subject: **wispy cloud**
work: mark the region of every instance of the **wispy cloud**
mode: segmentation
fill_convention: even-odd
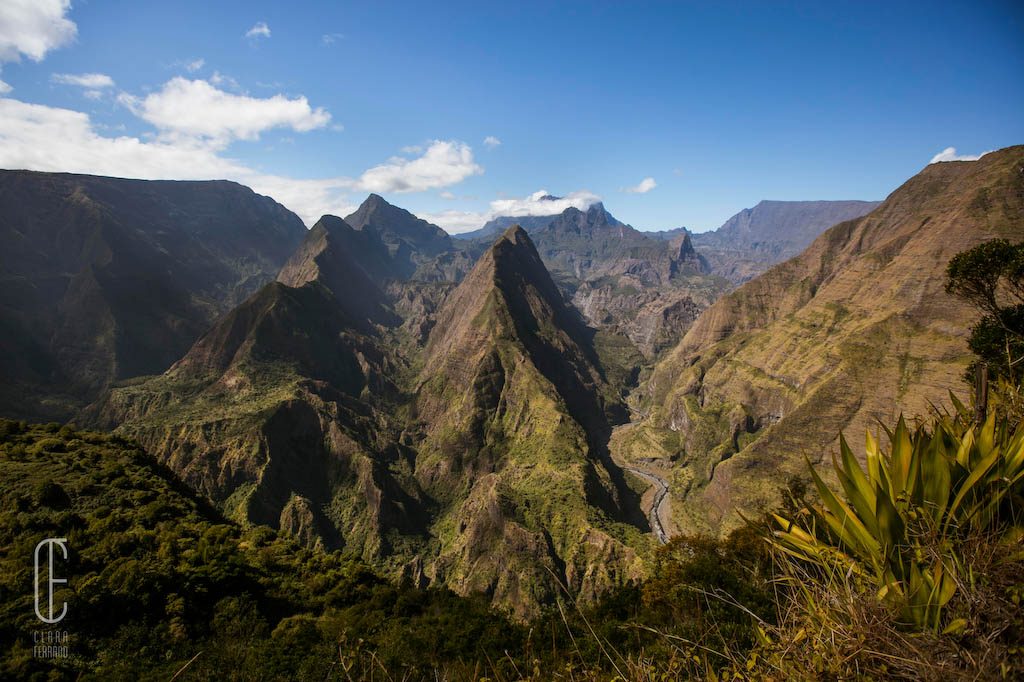
[[[452,209],[435,213],[424,213],[421,217],[442,227],[451,234],[459,234],[480,228],[488,221],[500,216],[537,216],[556,215],[571,207],[584,210],[601,200],[599,196],[586,190],[572,192],[564,197],[553,197],[545,190],[539,190],[526,197],[518,198],[499,198],[490,202],[488,211],[478,212]]]
[[[271,37],[271,31],[266,22],[260,21],[251,27],[245,34],[245,38],[256,40],[262,38],[267,38]]]
[[[502,144],[501,140],[494,136],[486,136],[483,142],[484,146],[490,149],[496,148]]]
[[[332,33],[322,34],[321,41],[323,45],[328,46],[332,45],[344,38],[344,34],[335,32],[337,33]]]
[[[576,191],[559,198],[552,197],[547,191],[542,189],[524,198],[496,199],[490,203],[491,213],[494,216],[538,216],[558,214],[571,207],[584,210],[601,200],[599,196],[586,190]]]
[[[657,187],[657,184],[653,177],[646,177],[638,184],[634,186],[622,188],[622,191],[629,193],[640,194],[644,194]]]
[[[970,155],[966,154],[962,155],[958,154],[956,148],[952,147],[948,147],[935,155],[928,164],[953,161],[974,161],[979,159],[983,156],[991,151],[991,150],[975,155]]]
[[[112,78],[105,74],[95,73],[73,74],[59,74],[55,73],[51,75],[50,80],[55,83],[86,88],[94,90],[113,87],[115,84]]]
[[[205,60],[202,58],[198,58],[186,61],[181,64],[188,72],[193,73],[201,69],[205,64]]]

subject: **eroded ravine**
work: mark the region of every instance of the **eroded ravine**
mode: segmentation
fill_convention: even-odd
[[[662,517],[667,515],[665,505],[668,500],[668,481],[654,473],[647,472],[631,466],[623,466],[624,470],[634,474],[651,483],[656,489],[650,508],[647,512],[652,532],[661,544],[665,544],[669,540]]]

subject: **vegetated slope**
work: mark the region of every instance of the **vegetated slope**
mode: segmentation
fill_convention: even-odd
[[[431,572],[459,593],[486,591],[499,603],[513,604],[521,617],[536,614],[536,604],[551,601],[559,591],[554,576],[576,593],[590,598],[639,574],[638,555],[625,542],[639,543],[639,530],[622,522],[642,523],[635,494],[625,484],[623,474],[608,458],[609,417],[623,419],[624,410],[605,380],[587,328],[565,303],[524,230],[513,226],[497,241],[443,305],[427,346],[417,389],[415,429],[422,433],[416,461],[416,478],[441,508],[433,530],[440,541],[440,555]]]
[[[306,233],[301,220],[276,202],[235,183],[148,181],[25,171],[0,171],[0,375],[0,415],[67,419],[116,380],[163,371],[186,351],[217,316],[239,303],[272,278]]]
[[[602,525],[642,547],[641,531],[624,527],[630,493],[617,470],[605,469],[608,413],[623,418],[617,393],[604,378],[586,328],[564,303],[531,245],[532,258],[499,258],[489,252],[473,272],[500,263],[501,287],[479,274],[467,278],[436,313],[440,321],[425,352],[420,350],[405,321],[350,247],[367,233],[327,215],[312,230],[277,278],[221,319],[165,374],[117,386],[98,412],[98,422],[138,439],[150,452],[236,520],[284,529],[311,547],[346,548],[417,584],[444,583],[461,593],[485,592],[496,604],[529,616],[557,593],[557,575],[587,596],[636,574],[634,551],[597,527]],[[438,340],[478,319],[473,297],[492,291],[516,331],[511,347],[531,349],[520,354],[509,384],[551,403],[542,414],[523,412],[518,422],[501,412],[501,444],[489,442],[496,432],[463,430],[462,413],[430,401],[430,388],[454,380],[449,370],[471,371],[472,347]],[[531,457],[547,457],[548,446],[580,465],[561,474],[559,498],[543,497],[546,506],[563,497],[569,506],[533,510],[528,544],[502,548],[504,525],[495,525],[485,486],[475,485],[511,454],[513,447],[540,447]],[[533,572],[513,589],[496,588],[509,566],[489,560],[471,567],[462,553],[506,558]],[[459,467],[486,443],[495,457],[487,465],[442,485],[437,471]],[[511,484],[530,467],[509,466],[503,482],[517,493],[537,493],[542,488]],[[589,544],[570,554],[571,536],[581,528]],[[461,522],[474,530],[455,544],[450,527]],[[532,441],[532,433],[555,428],[550,440]],[[390,283],[407,293],[416,282],[390,279]],[[552,415],[566,421],[563,426],[545,421]]]
[[[244,529],[224,518],[132,442],[117,436],[53,425],[31,426],[0,419],[0,677],[7,679],[168,680],[184,668],[184,679],[344,680],[339,655],[347,673],[362,680],[383,670],[401,671],[410,680],[435,679],[435,673],[471,680],[480,660],[494,660],[494,670],[511,677],[516,662],[501,660],[507,651],[521,660],[526,631],[490,610],[485,598],[462,599],[443,589],[424,590],[389,583],[351,555],[311,551],[263,526]],[[53,602],[58,613],[67,602],[66,616],[55,629],[68,634],[68,657],[49,659],[33,656],[34,636],[44,631],[34,612],[32,558],[37,542],[46,537],[67,538],[67,560],[57,547],[53,574],[69,582],[54,586]]]
[[[961,376],[970,356],[966,343],[967,331],[977,313],[944,293],[944,270],[952,255],[995,237],[1024,239],[1024,147],[1013,147],[986,155],[978,161],[932,164],[899,188],[870,215],[833,226],[799,256],[779,265],[726,296],[704,311],[677,347],[657,365],[644,394],[651,416],[621,446],[625,457],[669,457],[675,460],[673,513],[682,529],[724,531],[740,522],[736,513],[765,506],[785,478],[802,472],[805,455],[817,462],[834,447],[840,429],[858,435],[882,419],[890,423],[896,413],[923,415],[931,404],[944,404],[949,390],[962,390]]]
[[[736,214],[716,230],[692,235],[694,245],[708,261],[713,272],[738,285],[765,271],[770,267],[800,253],[821,233],[837,223],[863,216],[878,206],[880,202],[843,200],[837,201],[776,201],[766,200]]]
[[[219,504],[231,518],[286,530],[310,546],[346,547],[371,559],[391,554],[388,533],[415,535],[423,533],[425,518],[413,486],[411,498],[390,468],[410,453],[399,444],[400,425],[393,417],[402,398],[392,379],[400,373],[393,345],[382,338],[397,321],[381,292],[343,246],[355,231],[338,218],[324,217],[311,231],[293,259],[282,269],[280,281],[269,284],[224,317],[164,374],[115,388],[102,409],[100,423],[130,434],[194,488]]]

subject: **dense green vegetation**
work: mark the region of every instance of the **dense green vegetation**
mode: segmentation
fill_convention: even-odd
[[[971,329],[970,348],[978,357],[977,363],[984,364],[996,376],[1018,383],[1024,374],[1024,242],[1014,245],[1004,239],[996,239],[979,245],[956,255],[948,264],[946,291],[971,303],[983,314],[980,319]]]
[[[727,543],[678,539],[660,551],[650,580],[617,591],[595,606],[580,609],[568,597],[529,625],[515,623],[490,609],[487,597],[463,598],[442,589],[420,589],[384,580],[352,556],[308,550],[264,527],[240,528],[195,496],[128,439],[59,425],[0,421],[0,677],[23,679],[168,679],[184,667],[179,679],[434,679],[435,672],[446,679],[610,679],[617,672],[654,664],[679,671],[695,663],[680,654],[683,642],[698,642],[709,649],[744,651],[756,642],[750,610],[768,621],[772,617],[766,546],[748,532]],[[56,573],[71,582],[54,599],[69,604],[68,616],[57,626],[45,626],[35,618],[32,600],[32,553],[38,540],[48,537],[68,537],[70,561],[58,562]],[[32,657],[33,633],[54,629],[70,632],[69,658],[45,660]],[[745,606],[721,598],[734,594]]]

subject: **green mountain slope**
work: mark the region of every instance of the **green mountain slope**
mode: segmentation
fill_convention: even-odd
[[[129,435],[235,520],[285,530],[311,547],[344,548],[418,583],[446,584],[461,594],[484,592],[498,605],[528,617],[556,595],[558,579],[589,598],[640,573],[635,547],[646,547],[635,496],[606,454],[611,421],[625,418],[618,387],[608,380],[593,344],[593,333],[566,304],[522,230],[502,237],[430,317],[438,320],[423,350],[397,312],[405,309],[378,287],[349,247],[362,233],[336,218],[324,217],[273,282],[223,317],[165,374],[118,385],[95,414],[99,423]],[[522,570],[519,575],[506,572],[510,561]],[[396,282],[402,294],[416,283]],[[506,520],[493,516],[499,508],[509,512]]]
[[[639,529],[624,522],[638,520],[636,495],[626,485],[621,471],[608,459],[609,417],[621,419],[624,411],[605,379],[588,331],[575,312],[566,306],[525,231],[515,226],[504,233],[447,300],[430,337],[417,388],[415,429],[424,434],[417,446],[416,477],[442,508],[433,528],[441,544],[434,575],[460,593],[485,591],[499,603],[514,605],[519,615],[532,615],[538,603],[552,600],[556,593],[553,575],[576,592],[590,597],[639,574],[639,559],[630,545],[642,545]]]
[[[900,412],[923,415],[930,404],[944,404],[950,389],[960,390],[962,370],[970,358],[965,336],[975,313],[943,291],[945,265],[954,254],[994,237],[1024,238],[1024,147],[1013,147],[986,155],[980,161],[932,164],[895,191],[872,214],[831,227],[798,257],[779,265],[716,302],[701,314],[678,346],[657,365],[643,394],[650,417],[615,444],[624,458],[655,457],[673,460],[673,512],[679,529],[723,531],[740,523],[736,512],[764,507],[787,476],[802,473],[804,455],[817,462],[834,446],[840,429],[857,435]]]

